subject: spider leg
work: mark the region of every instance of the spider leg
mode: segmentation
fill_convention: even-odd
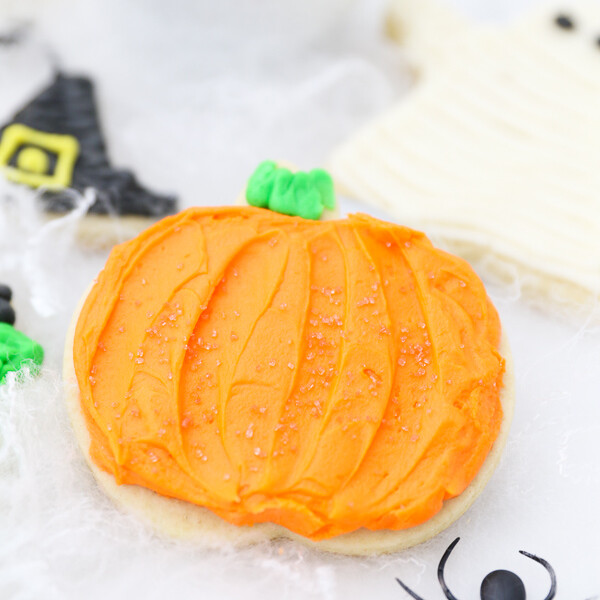
[[[396,578],[396,580],[399,584],[410,596],[416,600],[424,600],[414,592],[403,583],[400,579]]]
[[[438,566],[438,579],[443,591],[445,595],[448,600],[458,600],[450,591],[445,582],[444,575],[444,571],[445,565],[452,551],[459,541],[461,537],[457,537],[449,546],[442,557]]]
[[[556,576],[554,570],[548,562],[544,559],[532,554],[522,550],[521,549],[520,553],[525,556],[537,562],[547,569],[551,579],[551,586],[550,590],[548,594],[544,600],[550,600],[555,597],[556,591]]]

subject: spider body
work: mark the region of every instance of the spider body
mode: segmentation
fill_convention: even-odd
[[[495,570],[487,575],[482,582],[480,590],[480,594],[481,600],[525,600],[526,596],[525,587],[521,579],[515,573],[505,570]]]

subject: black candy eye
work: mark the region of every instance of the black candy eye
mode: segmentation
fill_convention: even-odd
[[[554,23],[559,27],[566,30],[571,30],[575,28],[575,24],[571,17],[564,14],[560,14],[555,17]]]

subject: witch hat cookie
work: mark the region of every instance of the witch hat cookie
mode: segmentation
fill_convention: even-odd
[[[49,86],[14,115],[10,121],[0,129],[0,165],[10,181],[43,190],[42,199],[45,211],[52,214],[63,214],[75,207],[75,201],[69,187],[82,192],[90,188],[94,190],[95,199],[88,212],[93,215],[109,215],[146,220],[158,218],[176,211],[176,203],[173,197],[153,193],[142,186],[131,171],[116,169],[110,164],[97,112],[92,81],[85,77],[71,77],[58,72]]]
[[[476,25],[429,0],[418,2],[395,0],[391,13],[389,30],[414,63],[418,77],[413,92],[335,151],[329,168],[343,192],[382,207],[401,222],[417,227],[445,241],[450,249],[469,259],[485,259],[488,270],[506,279],[516,277],[523,291],[547,304],[549,299],[573,308],[596,301],[600,292],[600,206],[597,199],[600,188],[600,121],[597,114],[600,103],[600,6],[596,3],[575,3],[570,11],[546,8],[508,27],[487,27]]]

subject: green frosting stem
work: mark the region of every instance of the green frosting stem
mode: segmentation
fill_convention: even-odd
[[[39,344],[32,340],[9,324],[0,322],[0,383],[4,382],[6,375],[10,372],[14,372],[18,371],[28,363],[35,372],[43,362],[44,354],[43,348]]]
[[[332,210],[335,206],[335,198],[333,182],[331,176],[325,171],[321,169],[314,169],[308,173],[302,172],[292,173],[288,168],[279,168],[274,161],[264,161],[257,168],[249,180],[246,189],[246,198],[249,205],[265,208],[287,215],[298,216],[308,219],[317,220],[321,217],[325,208]]]
[[[272,161],[263,161],[257,168],[248,182],[246,190],[246,198],[248,203],[253,206],[264,208],[268,208],[268,204],[275,178],[275,173],[277,169],[276,163]]]

